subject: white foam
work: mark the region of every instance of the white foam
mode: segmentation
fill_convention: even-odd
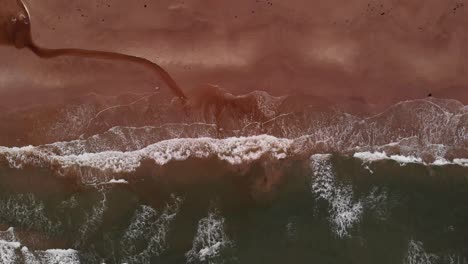
[[[214,244],[210,246],[200,249],[199,254],[199,258],[201,261],[205,261],[205,260],[214,256],[218,255],[222,246],[222,243],[219,241]]]
[[[432,165],[437,166],[442,166],[451,164],[454,164],[450,162],[444,158],[437,158],[432,164]],[[455,161],[454,162],[455,164]]]
[[[367,162],[371,162],[376,161],[388,159],[393,160],[400,163],[400,164],[413,163],[423,163],[422,159],[418,157],[411,156],[395,155],[387,155],[386,152],[371,152],[365,151],[367,152],[357,152],[353,154],[353,157],[361,159]]]
[[[25,260],[25,264],[79,264],[80,262],[79,258],[78,251],[71,249],[50,249],[43,251],[37,251],[31,252],[28,248],[23,246],[21,249],[22,258]]]
[[[6,158],[10,166],[16,168],[20,168],[26,165],[43,166],[58,164],[63,168],[70,168],[75,166],[84,167],[88,167],[100,170],[109,170],[113,172],[131,172],[135,170],[139,167],[143,159],[150,159],[159,165],[164,165],[171,161],[181,161],[190,158],[207,158],[213,156],[234,165],[254,161],[259,159],[266,154],[276,159],[282,159],[286,158],[289,149],[293,141],[289,139],[278,138],[267,135],[260,135],[249,137],[235,137],[222,139],[206,138],[184,138],[167,140],[156,143],[139,150],[126,152],[116,151],[107,151],[96,153],[88,153],[77,155],[66,155],[62,156],[53,154],[31,146],[20,148],[9,148],[1,147],[0,151]]]
[[[73,249],[47,249],[45,252],[49,254],[56,255],[74,255],[78,253],[79,252]]]
[[[457,158],[453,160],[453,163],[458,165],[468,167],[468,159]]]
[[[367,165],[365,165],[364,168],[370,172],[372,174],[374,174],[374,171]]]
[[[358,158],[367,162],[377,161],[385,159],[389,159],[385,152],[370,152],[366,151],[364,152],[357,152],[353,154],[353,157]]]
[[[105,185],[122,184],[128,184],[128,181],[124,179],[112,179],[108,181],[101,182],[100,183],[98,178],[94,178],[91,183],[86,183],[86,185],[93,186]]]
[[[14,242],[2,240],[0,240],[0,263],[5,264],[13,264],[17,263],[18,255],[17,257],[16,250],[21,246],[19,242]]]
[[[17,242],[6,241],[4,240],[0,240],[0,244],[1,242],[2,246],[4,246],[16,249],[20,247],[21,245],[21,243]]]
[[[216,210],[213,210],[208,213],[208,216],[200,220],[198,224],[197,232],[193,241],[192,249],[186,253],[187,261],[189,263],[196,263],[208,261],[208,263],[212,263],[213,259],[219,257],[222,251],[226,248],[233,245],[232,244],[224,230],[225,220]]]
[[[21,253],[24,260],[25,264],[41,264],[41,263],[36,255],[32,252],[25,246],[24,245],[21,249]]]
[[[52,232],[58,228],[60,224],[56,222],[54,223],[48,218],[45,205],[42,201],[36,199],[33,193],[24,194],[20,194],[9,195],[8,198],[0,199],[0,219],[27,228],[33,228],[48,232]]]
[[[363,211],[363,207],[361,201],[355,202],[353,200],[353,191],[351,186],[340,184],[336,182],[331,161],[331,155],[327,154],[316,154],[311,156],[311,162],[310,166],[313,171],[313,176],[311,188],[314,193],[318,195],[319,199],[327,201],[330,207],[330,219],[333,231],[339,237],[345,237],[349,236],[349,229],[359,222]]]
[[[0,232],[3,238],[5,235],[10,239],[6,240],[0,239],[0,263],[5,264],[15,264],[20,262],[17,261],[24,260],[20,263],[31,264],[80,264],[78,251],[71,249],[53,249],[30,251],[27,247],[22,245],[16,238],[13,228],[11,228],[6,231]]]
[[[111,179],[111,180],[107,182],[110,184],[128,184],[128,181],[124,179]]]
[[[0,152],[6,159],[10,167],[20,169],[26,164],[35,166],[39,166],[43,165],[43,160],[47,158],[47,153],[43,153],[39,151],[36,147],[32,146],[26,146],[24,147],[14,147],[10,148],[6,147],[0,147]]]
[[[395,155],[391,155],[389,158],[401,164],[414,163],[418,163],[422,164],[423,162],[421,158],[412,156]]]
[[[129,263],[150,263],[152,257],[160,255],[166,248],[168,234],[172,223],[174,221],[182,203],[182,199],[173,195],[171,201],[165,206],[164,210],[160,213],[150,206],[142,205],[135,213],[132,220],[121,241],[121,245],[124,253],[125,253],[125,260]],[[137,248],[136,244],[141,246]]]
[[[78,254],[78,251],[71,249],[47,249],[49,250],[41,251],[36,253],[41,261],[41,263],[56,264],[79,264],[80,262]]]
[[[454,159],[452,163],[444,158],[439,157],[432,162],[428,163],[424,162],[420,157],[416,157],[411,155],[407,156],[399,155],[388,155],[384,152],[377,152],[379,151],[373,152],[366,151],[364,152],[354,152],[353,157],[363,160],[365,162],[372,162],[384,160],[394,160],[402,165],[411,163],[429,165],[437,166],[452,165],[456,165],[468,167],[468,159]]]

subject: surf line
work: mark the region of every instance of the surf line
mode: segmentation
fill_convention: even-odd
[[[157,64],[147,59],[141,57],[114,52],[73,48],[68,48],[52,49],[40,47],[33,41],[31,31],[31,16],[29,10],[22,0],[17,0],[18,5],[23,9],[24,14],[20,13],[11,19],[9,37],[9,41],[17,48],[29,48],[33,53],[42,58],[53,58],[61,56],[71,56],[89,58],[95,58],[99,59],[127,61],[139,64],[151,70],[160,76],[163,80],[175,94],[185,105],[187,98],[185,94],[172,77],[166,70]]]

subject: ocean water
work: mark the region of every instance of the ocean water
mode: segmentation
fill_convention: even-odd
[[[257,177],[264,174],[268,164],[260,160],[244,170],[225,169],[228,165],[215,161],[190,160],[188,165],[177,163],[160,174],[144,170],[135,179],[100,185],[75,186],[71,191],[66,178],[52,178],[45,172],[23,171],[15,174],[3,169],[0,185],[0,221],[9,228],[0,233],[1,263],[274,263],[468,263],[468,168],[452,164],[440,166],[412,163],[402,164],[393,160],[366,162],[361,159],[334,154],[315,154],[306,160],[283,160],[275,166],[286,176],[272,186]],[[218,168],[207,172],[201,167],[210,165]],[[167,181],[164,177],[187,178],[183,180]],[[44,247],[50,246],[63,248],[59,250]],[[45,184],[49,187],[48,191],[41,190]]]
[[[363,118],[340,112],[295,112],[284,119],[277,102],[265,104],[265,97],[257,97],[267,119],[248,123],[231,124],[231,130],[220,131],[208,123],[180,122],[157,126],[116,126],[91,136],[32,146],[0,147],[0,263],[279,263],[396,263],[413,264],[442,263],[468,263],[468,120],[467,107],[453,100],[430,99],[402,102],[375,116]]]

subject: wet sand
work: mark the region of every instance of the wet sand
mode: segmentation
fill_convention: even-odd
[[[234,94],[242,94],[255,90],[264,90],[274,95],[309,94],[334,100],[346,104],[356,100],[364,101],[380,111],[396,101],[426,97],[430,92],[433,96],[456,99],[466,103],[466,50],[467,32],[460,26],[466,23],[466,9],[462,4],[433,1],[429,3],[396,3],[385,1],[378,3],[357,0],[344,4],[340,2],[310,3],[298,0],[286,4],[276,1],[242,1],[234,6],[228,3],[210,3],[207,9],[202,2],[166,3],[136,4],[123,1],[93,6],[86,2],[77,2],[70,6],[63,6],[52,0],[40,4],[25,2],[30,6],[33,38],[42,47],[54,49],[80,49],[119,52],[145,58],[164,67],[187,93],[207,83],[214,83]],[[15,100],[21,100],[14,91],[21,90],[22,97],[32,95],[27,105],[41,103],[40,94],[59,93],[62,101],[70,94],[88,93],[90,89],[97,92],[110,90],[115,95],[134,90],[152,91],[155,85],[149,85],[144,73],[132,74],[144,70],[130,62],[123,66],[105,61],[75,58],[57,58],[52,62],[36,59],[26,50],[18,51],[2,46],[0,51],[9,71],[3,71],[0,91],[3,104],[15,105]],[[2,10],[3,20],[16,10],[11,0],[1,0],[10,7]],[[116,19],[124,9],[129,20],[123,25]],[[21,77],[26,70],[28,78]],[[74,72],[72,79],[67,72]],[[95,82],[84,81],[94,78]]]

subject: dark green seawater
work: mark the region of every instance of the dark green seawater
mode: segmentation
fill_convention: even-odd
[[[79,185],[73,179],[54,176],[46,169],[0,169],[0,259],[1,263],[239,263],[247,264],[320,263],[340,264],[453,263],[468,263],[468,168],[456,165],[432,166],[417,164],[402,164],[389,160],[366,163],[358,159],[336,155],[314,155],[310,159],[284,160],[277,164],[259,161],[242,169],[223,168],[229,166],[219,161],[191,160],[169,164],[163,169],[154,169],[151,165],[143,166],[136,172],[126,176],[127,183]],[[51,248],[74,249],[64,252],[49,251]]]

